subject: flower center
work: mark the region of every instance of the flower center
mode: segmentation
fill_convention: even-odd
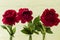
[[[24,13],[23,11],[23,17],[27,19],[28,19],[30,15],[29,14],[30,12],[29,11],[25,11]]]
[[[53,13],[50,13],[45,15],[45,20],[49,22],[54,22],[54,17]]]
[[[14,21],[14,18],[10,17],[9,19],[9,17],[5,19],[7,19],[7,21],[12,22]]]

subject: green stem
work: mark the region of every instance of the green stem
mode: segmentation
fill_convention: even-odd
[[[10,40],[14,39],[13,38],[13,33],[12,26],[9,26],[10,34]]]
[[[43,34],[43,40],[45,40],[45,34]]]
[[[32,35],[29,35],[29,40],[32,40]]]
[[[10,31],[7,29],[6,29],[9,34],[10,34]]]
[[[12,40],[12,38],[14,37],[10,36],[10,40]]]
[[[42,24],[43,32],[42,36],[43,34],[43,40],[45,40],[46,30],[44,26]]]

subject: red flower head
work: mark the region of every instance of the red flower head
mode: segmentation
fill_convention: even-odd
[[[16,20],[17,22],[16,17],[16,11],[14,10],[7,10],[3,15],[3,19],[2,20],[3,24],[11,25],[15,24]]]
[[[18,17],[20,21],[21,19],[21,23],[23,23],[31,21],[33,18],[31,15],[32,15],[32,11],[27,8],[21,8],[20,10],[19,8]]]
[[[50,26],[51,27],[58,24],[59,22],[58,16],[59,16],[54,9],[50,9],[49,11],[49,9],[45,9],[45,10],[42,15],[41,18],[42,23],[46,26]]]

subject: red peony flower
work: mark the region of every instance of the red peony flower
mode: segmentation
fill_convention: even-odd
[[[46,26],[50,26],[51,27],[55,25],[55,26],[58,25],[59,21],[58,16],[59,16],[54,9],[50,9],[49,11],[49,9],[45,9],[45,10],[42,15],[41,18],[42,23]]]
[[[14,10],[7,10],[3,15],[3,19],[2,20],[3,24],[12,25],[16,24],[14,23],[17,22],[16,17],[16,11]]]
[[[18,17],[20,21],[21,19],[21,23],[23,23],[31,21],[33,19],[32,15],[32,11],[27,8],[21,8],[20,10],[19,8]]]

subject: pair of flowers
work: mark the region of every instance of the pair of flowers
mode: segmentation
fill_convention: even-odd
[[[6,32],[8,32],[10,36],[10,40],[12,40],[12,38],[13,38],[16,31],[16,27],[12,28],[14,27],[11,27],[17,23],[19,23],[20,20],[22,22],[20,23],[25,23],[31,21],[33,19],[32,15],[32,11],[27,8],[20,8],[18,12],[16,12],[16,11],[12,9],[8,10],[5,11],[3,15],[3,19],[2,20],[3,24],[4,24],[6,25],[2,25],[2,28],[6,30],[8,31]]]
[[[32,34],[34,33],[39,34],[39,32],[41,32],[43,36],[43,40],[45,39],[46,32],[47,33],[52,33],[51,29],[50,28],[50,27],[58,25],[58,24],[60,21],[60,19],[57,17],[59,16],[54,9],[50,9],[49,11],[49,9],[45,9],[42,15],[37,17],[33,20],[32,21],[33,17],[33,15],[32,17],[33,12],[27,8],[20,8],[18,12],[17,12],[14,10],[7,10],[3,15],[3,19],[2,20],[3,24],[4,24],[6,24],[4,25],[2,25],[2,28],[6,29],[10,35],[10,40],[12,40],[12,36],[13,37],[16,30],[16,28],[13,28],[11,27],[17,23],[19,23],[20,20],[22,24],[23,23],[29,22],[28,23],[28,25],[24,27],[25,28],[20,31],[24,33],[24,34],[28,34],[29,36],[29,40],[32,40]],[[10,30],[7,29],[8,26],[9,29]],[[7,25],[7,27],[6,26],[5,25]]]
[[[11,25],[15,25],[15,23],[18,23],[21,19],[21,23],[23,23],[31,21],[33,19],[32,15],[32,11],[27,8],[22,8],[18,10],[20,11],[16,12],[15,10],[7,10],[3,15],[3,19],[2,20],[3,24]]]

